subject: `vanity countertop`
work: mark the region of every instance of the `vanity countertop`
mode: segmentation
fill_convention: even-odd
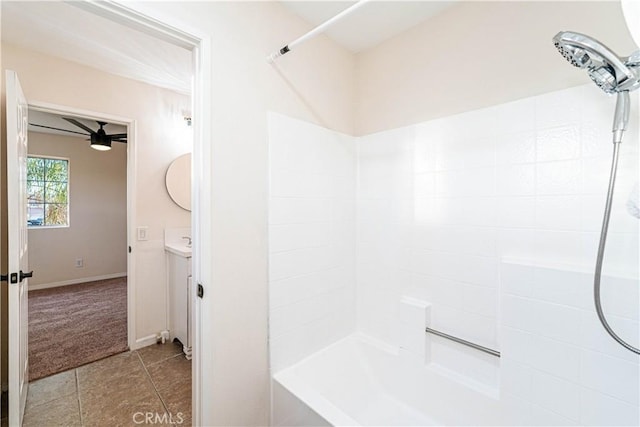
[[[176,255],[188,258],[192,256],[192,247],[188,246],[186,242],[169,242],[165,244],[165,250]]]

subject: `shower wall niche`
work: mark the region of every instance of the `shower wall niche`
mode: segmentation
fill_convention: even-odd
[[[270,231],[271,356],[273,373],[296,362],[351,332],[362,333],[397,349],[407,326],[401,322],[401,298],[409,297],[430,302],[430,327],[502,351],[499,359],[435,336],[425,336],[428,364],[467,384],[508,402],[515,418],[530,424],[639,424],[639,359],[610,340],[598,322],[592,300],[592,279],[610,165],[613,98],[604,98],[597,88],[587,85],[357,138],[352,138],[276,114],[270,117],[271,180]],[[638,258],[639,234],[638,219],[630,215],[627,203],[638,180],[638,97],[632,95],[632,125],[621,148],[620,166],[604,270],[603,291],[604,309],[615,329],[633,344],[638,344],[639,283]],[[318,195],[318,182],[283,173],[290,169],[312,175],[311,157],[335,167],[330,193]],[[297,232],[289,231],[297,246],[278,247],[284,237],[276,235],[284,217],[290,224],[304,223]],[[326,228],[337,218],[342,227],[339,237]],[[283,188],[294,186],[296,192],[286,195]]]

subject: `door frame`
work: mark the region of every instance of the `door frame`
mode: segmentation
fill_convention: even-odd
[[[211,122],[213,101],[211,80],[212,70],[212,46],[211,37],[200,29],[185,27],[185,23],[166,13],[155,13],[151,6],[141,5],[136,9],[122,3],[123,0],[105,0],[100,2],[86,1],[70,3],[75,6],[115,22],[192,51],[193,69],[192,100],[193,151],[192,160],[192,221],[193,251],[192,262],[193,284],[211,285],[213,281],[212,263],[202,261],[212,259],[212,187],[211,182],[212,149]],[[213,388],[213,365],[212,356],[214,352],[212,340],[206,340],[205,325],[212,325],[212,300],[210,294],[206,292],[203,298],[195,298],[194,309],[192,314],[194,333],[192,368],[192,412],[194,425],[207,425],[213,423],[213,415],[210,410],[206,410],[201,402],[210,402],[216,397]]]
[[[136,172],[137,168],[136,157],[136,123],[134,119],[102,113],[44,102],[28,100],[29,109],[37,111],[59,115],[69,115],[97,121],[104,121],[110,123],[127,126],[127,163],[126,167],[127,181],[127,216],[126,231],[128,247],[133,247],[135,242],[136,194]],[[136,265],[134,256],[127,252],[127,344],[130,350],[137,349],[135,327],[136,323],[135,298],[136,283],[135,278]]]

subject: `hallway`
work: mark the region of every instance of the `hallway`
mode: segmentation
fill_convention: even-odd
[[[169,343],[162,345],[154,345],[137,350],[116,355],[30,383],[23,426],[119,426],[143,424],[186,426],[191,426],[191,362],[185,358],[181,351],[181,346]]]

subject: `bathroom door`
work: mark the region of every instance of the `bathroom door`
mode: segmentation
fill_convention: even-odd
[[[26,400],[28,384],[28,309],[27,301],[28,278],[23,275],[28,271],[27,242],[27,197],[26,193],[28,110],[28,105],[15,72],[7,70],[6,75],[7,181],[8,245],[8,271],[9,275],[8,292],[8,313],[9,345],[8,350],[9,390],[9,426],[21,426]]]

